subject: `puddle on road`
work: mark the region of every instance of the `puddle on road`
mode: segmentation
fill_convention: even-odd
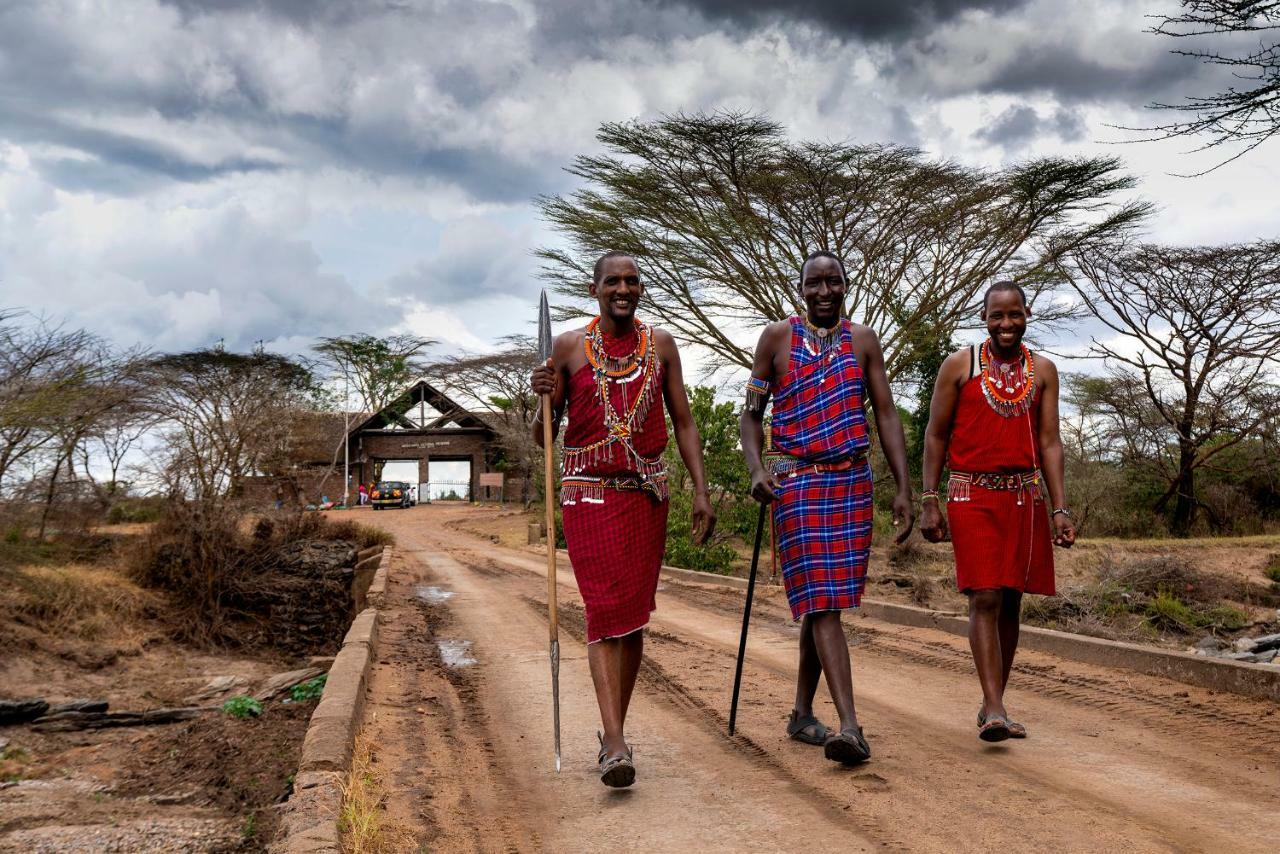
[[[476,664],[477,660],[469,655],[472,645],[472,641],[460,640],[437,640],[437,644],[443,661],[447,666],[460,668]]]
[[[445,603],[456,594],[452,591],[446,590],[440,587],[423,585],[417,585],[415,588],[415,596],[422,601],[432,605]]]

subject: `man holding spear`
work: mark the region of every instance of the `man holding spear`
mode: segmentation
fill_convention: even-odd
[[[799,292],[807,313],[767,326],[758,343],[740,424],[742,447],[752,479],[752,496],[762,503],[772,503],[784,583],[794,619],[801,621],[797,692],[786,734],[801,742],[823,746],[826,758],[847,765],[869,760],[871,751],[856,717],[848,645],[841,623],[841,610],[858,607],[865,584],[872,530],[872,475],[868,455],[870,443],[864,400],[873,406],[880,442],[898,487],[892,508],[901,543],[912,530],[913,513],[904,434],[886,375],[880,343],[873,329],[842,319],[847,279],[842,261],[833,253],[822,251],[811,253],[801,267]],[[820,675],[824,674],[841,722],[838,730],[829,730],[814,716],[812,706]],[[763,456],[763,415],[768,397],[773,396],[771,437],[774,453],[767,464]]]
[[[598,301],[600,314],[584,327],[557,336],[549,359],[533,371],[532,391],[549,397],[553,436],[567,407],[560,499],[566,543],[586,612],[588,659],[603,723],[598,760],[602,783],[612,787],[630,786],[636,775],[631,749],[624,738],[625,719],[642,658],[643,629],[656,605],[655,594],[665,542],[669,501],[663,454],[667,441],[664,407],[671,415],[677,446],[694,484],[692,519],[694,541],[700,544],[709,537],[716,523],[705,481],[701,442],[687,399],[678,351],[671,335],[634,317],[644,287],[635,260],[624,252],[608,252],[597,261],[589,291]],[[531,428],[538,442],[544,439],[544,416],[539,414]],[[554,547],[554,530],[548,530],[549,549]]]

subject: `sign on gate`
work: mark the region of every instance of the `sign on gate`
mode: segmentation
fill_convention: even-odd
[[[499,500],[505,503],[504,478],[504,474],[500,472],[491,472],[479,474],[479,484],[488,499],[488,492],[490,488],[497,488],[499,495]]]

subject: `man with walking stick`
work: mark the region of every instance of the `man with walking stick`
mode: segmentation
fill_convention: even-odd
[[[870,444],[864,400],[872,404],[881,445],[898,486],[892,509],[900,543],[909,535],[914,521],[903,431],[886,375],[880,343],[873,330],[842,318],[847,279],[842,261],[829,251],[810,254],[800,270],[800,295],[807,313],[765,327],[757,346],[740,424],[742,447],[752,479],[752,496],[762,503],[771,503],[783,577],[793,618],[801,621],[800,652],[795,705],[785,730],[793,740],[824,746],[825,758],[845,764],[865,762],[872,754],[855,713],[850,658],[839,612],[859,605],[865,582],[872,532],[872,475],[868,455]],[[814,716],[812,705],[820,675],[824,674],[841,721],[838,730],[829,730]],[[763,416],[768,397],[773,396],[770,460],[763,459]]]
[[[601,780],[607,787],[629,787],[636,777],[633,754],[624,737],[625,718],[642,659],[643,629],[656,605],[655,595],[666,536],[668,489],[663,454],[667,441],[664,407],[670,413],[678,448],[694,486],[692,521],[694,542],[705,543],[716,523],[707,492],[700,439],[685,392],[679,355],[672,336],[634,317],[644,287],[635,260],[623,252],[609,252],[597,261],[589,292],[598,301],[600,314],[584,327],[557,336],[549,359],[533,371],[532,391],[549,397],[552,435],[567,407],[568,422],[564,437],[560,499],[566,543],[585,608],[588,658],[603,724],[598,759]],[[543,441],[544,417],[540,413],[532,425],[535,439]],[[554,543],[554,529],[548,531],[549,547]]]

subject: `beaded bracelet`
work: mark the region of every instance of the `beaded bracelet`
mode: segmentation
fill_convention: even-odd
[[[1073,516],[1070,510],[1066,508],[1056,508],[1052,510],[1051,517],[1061,514],[1066,516],[1069,519],[1073,519]]]
[[[924,490],[921,494],[920,498],[921,502],[932,499],[936,501],[940,501],[940,496],[938,490]]]

